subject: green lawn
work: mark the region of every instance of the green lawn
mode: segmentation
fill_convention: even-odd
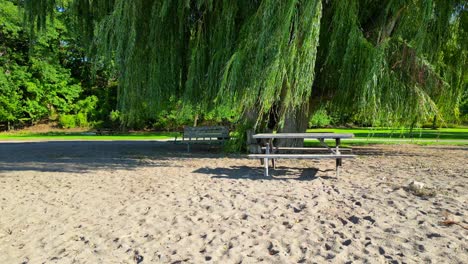
[[[370,138],[368,139],[377,138],[407,139],[439,139],[462,140],[468,140],[468,127],[466,128],[443,128],[435,130],[433,129],[414,129],[411,133],[409,129],[399,129],[361,128],[339,129],[308,129],[307,132],[323,132],[346,133],[353,133],[356,138]]]
[[[391,144],[395,144],[408,143],[425,145],[434,144],[468,145],[468,127],[462,127],[460,128],[444,128],[435,130],[429,129],[416,129],[411,132],[406,129],[367,128],[333,129],[310,129],[306,132],[323,132],[346,133],[352,133],[356,136],[352,139],[343,139],[343,145]],[[20,132],[13,132],[9,133],[3,132],[0,135],[0,141],[45,140],[155,140],[172,139],[180,133],[174,132],[140,132],[122,133],[111,135],[96,135],[90,132],[54,132],[42,133]],[[306,145],[316,145],[319,143],[315,140],[307,140]]]
[[[110,135],[97,135],[91,132],[48,132],[46,133],[0,133],[0,140],[8,141],[29,140],[150,140],[169,139],[173,139],[176,135],[180,135],[180,133],[174,132],[143,132],[121,133]]]
[[[433,129],[413,129],[413,131],[406,129],[371,128],[318,129],[308,129],[307,132],[323,132],[346,133],[353,133],[355,138],[342,140],[344,145],[356,145],[379,144],[394,144],[409,143],[423,145],[438,144],[447,145],[468,145],[468,127],[462,127],[458,128],[443,128],[435,130]],[[319,144],[312,140],[306,141],[306,145],[315,145]]]

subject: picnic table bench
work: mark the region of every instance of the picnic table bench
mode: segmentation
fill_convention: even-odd
[[[348,154],[342,154],[341,151],[350,151],[350,149],[340,149],[341,139],[346,138],[351,138],[355,135],[351,134],[327,133],[266,133],[264,134],[259,134],[253,135],[253,138],[258,140],[262,139],[266,140],[265,147],[264,145],[261,149],[265,152],[261,154],[250,154],[248,158],[260,159],[265,168],[265,176],[268,176],[269,160],[271,159],[273,164],[273,168],[276,168],[276,159],[336,159],[336,175],[339,176],[339,170],[342,165],[342,158],[354,158],[356,155]],[[317,139],[322,146],[322,148],[288,147],[275,147],[273,144],[274,139]],[[300,153],[296,154],[284,153],[279,153],[280,150],[301,151],[324,151],[328,153],[310,154]],[[326,144],[325,139],[335,139],[335,147],[331,147]]]
[[[187,151],[190,152],[190,144],[223,144],[230,139],[229,133],[229,129],[224,126],[202,126],[198,127],[185,127],[181,137],[181,141],[177,141],[177,136],[174,141],[182,143],[187,144]]]

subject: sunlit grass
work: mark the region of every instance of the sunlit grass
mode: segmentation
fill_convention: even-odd
[[[425,145],[438,144],[461,145],[468,145],[468,127],[462,127],[460,128],[443,128],[435,130],[431,129],[415,129],[412,131],[405,129],[369,128],[334,128],[312,129],[306,131],[311,133],[316,132],[349,133],[355,134],[353,139],[342,139],[343,146],[349,145],[390,144],[412,144]],[[0,140],[4,141],[41,140],[88,140],[92,141],[109,140],[170,140],[181,134],[177,132],[135,132],[121,133],[98,135],[94,132],[49,132],[43,133],[19,131],[17,132],[6,132],[0,133]],[[314,146],[320,144],[315,140],[306,140],[305,144],[309,146]],[[326,140],[332,144],[334,140]]]
[[[4,133],[0,134],[0,140],[149,140],[172,139],[181,133],[175,132],[141,132],[121,133],[98,135],[93,132],[51,132],[43,133],[22,132],[18,133]]]
[[[306,132],[322,132],[345,133],[353,133],[355,138],[377,139],[381,138],[390,139],[432,139],[436,140],[439,139],[462,140],[468,140],[468,128],[444,128],[433,130],[435,129],[422,129],[422,128],[410,130],[409,129],[365,128],[352,128],[338,129],[335,128],[331,129],[310,129]]]

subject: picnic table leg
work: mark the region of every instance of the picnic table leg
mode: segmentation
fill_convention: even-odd
[[[263,142],[259,143],[260,147],[261,145],[260,152],[261,154],[265,154],[265,153],[262,148]],[[263,167],[264,163],[264,159],[260,158],[260,163]],[[265,145],[266,147],[266,144]]]
[[[268,177],[268,171],[269,163],[268,158],[264,158],[265,173],[265,177]],[[265,154],[270,154],[270,147],[269,142],[266,146]]]
[[[269,139],[269,148],[270,148],[272,153],[274,154],[275,153],[273,143],[273,139]],[[276,161],[275,159],[271,159],[272,161],[272,165],[275,170],[276,168]]]
[[[341,158],[337,158],[336,161],[336,176],[339,177],[340,172],[340,168],[342,165],[342,160]],[[335,150],[336,154],[340,154],[339,148],[341,141],[340,137],[339,139],[338,137],[336,140],[336,146]]]

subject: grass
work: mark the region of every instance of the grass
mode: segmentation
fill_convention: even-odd
[[[306,132],[313,133],[328,133],[350,133],[354,134],[354,139],[342,139],[342,146],[360,145],[381,144],[399,144],[404,143],[422,145],[468,145],[468,127],[459,127],[457,128],[446,128],[434,129],[418,128],[411,131],[407,129],[371,128],[331,128],[309,129]],[[306,146],[317,146],[320,144],[315,140],[307,140],[305,143]],[[331,143],[334,140],[330,140]]]
[[[354,138],[341,140],[344,146],[357,145],[382,144],[399,144],[406,143],[422,145],[431,145],[435,144],[442,145],[468,145],[468,127],[461,127],[457,128],[443,128],[435,130],[433,129],[425,129],[421,128],[412,130],[406,129],[370,128],[349,128],[335,129],[309,129],[306,131],[311,133],[315,132],[350,133],[354,134]],[[319,144],[313,140],[307,140],[305,144],[309,146],[315,146]]]
[[[342,140],[342,146],[378,144],[396,144],[407,143],[423,145],[441,144],[446,145],[468,145],[468,127],[460,127],[458,128],[443,128],[435,130],[431,129],[415,129],[411,132],[407,129],[368,128],[354,128],[310,129],[306,132],[323,132],[346,133],[352,133],[355,137],[352,139],[346,139]],[[43,133],[18,131],[20,132],[6,132],[0,133],[0,141],[63,140],[93,140],[97,141],[104,140],[157,140],[172,139],[180,133],[174,132],[141,132],[121,133],[113,135],[97,135],[87,132],[51,132]],[[315,140],[306,140],[305,146],[317,146],[320,144]],[[332,143],[332,141],[326,141]]]
[[[87,132],[55,132],[39,133],[27,132],[25,133],[0,133],[0,140],[8,141],[35,140],[93,140],[97,141],[104,140],[151,140],[172,139],[180,133],[174,132],[141,132],[121,133],[110,135],[97,135],[93,133]]]
[[[449,140],[445,141],[428,140],[422,141],[400,141],[396,140],[392,141],[385,140],[371,139],[353,139],[352,141],[344,139],[340,146],[345,148],[348,147],[357,146],[376,145],[380,145],[411,144],[423,146],[430,145],[440,145],[463,146],[468,146],[468,142],[456,140],[454,141]],[[306,140],[304,144],[307,147],[317,147],[321,146],[319,142],[315,140]],[[328,146],[333,147],[336,145],[330,140],[326,140]]]
[[[433,129],[427,129],[419,128],[412,131],[408,129],[364,128],[336,129],[310,129],[306,132],[323,132],[346,133],[353,133],[356,138],[364,138],[373,139],[377,138],[398,139],[439,139],[462,140],[468,140],[468,128],[461,127],[459,128],[443,128],[435,130]]]

